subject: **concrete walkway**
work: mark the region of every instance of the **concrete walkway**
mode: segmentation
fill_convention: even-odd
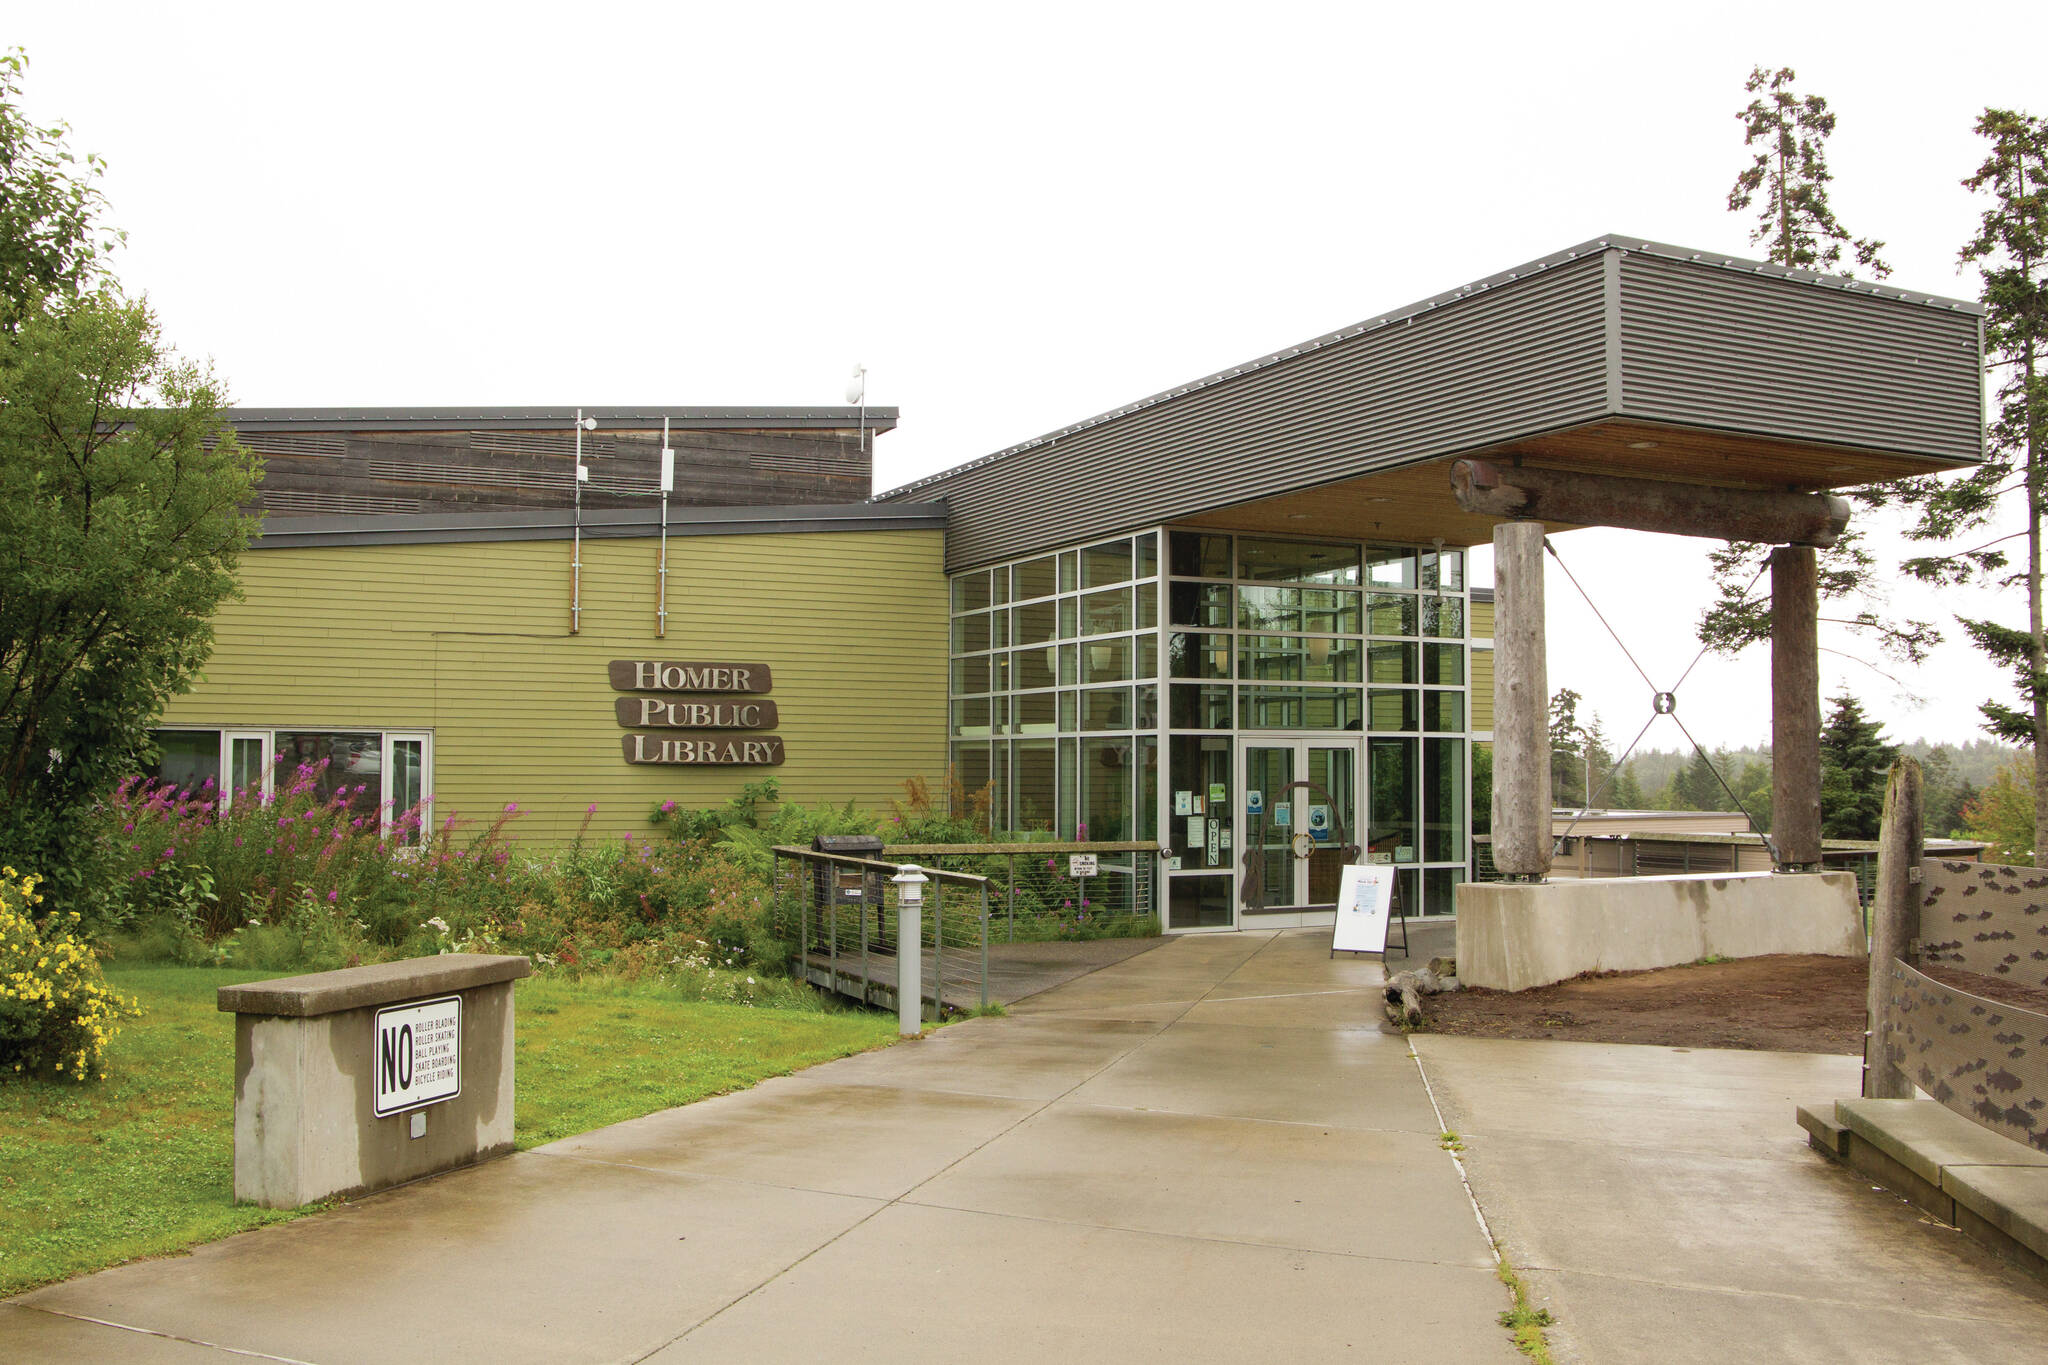
[[[1793,1115],[1798,1103],[1856,1095],[1861,1066],[1855,1057],[1417,1035],[1412,1039],[1446,1120],[1465,1145],[1464,1162],[1494,1234],[1559,1324],[1548,1333],[1559,1361],[1721,1365],[1728,1361],[1902,1363],[2048,1360],[2048,1292],[1948,1227],[1809,1149]]]
[[[1967,1361],[2048,1359],[2048,1295],[1957,1235],[1804,1148],[1793,1104],[1854,1091],[1852,1058],[1416,1036],[1414,1043],[1378,1031],[1378,963],[1326,958],[1327,930],[1182,938],[1017,1005],[1009,1018],[968,1020],[910,1042],[198,1248],[192,1255],[122,1267],[0,1303],[0,1361],[220,1362],[249,1356],[304,1361],[1311,1361],[1518,1362],[1495,1318],[1508,1303],[1455,1160],[1438,1145],[1440,1104],[1492,1230],[1558,1321],[1550,1336],[1560,1361]]]
[[[0,1359],[225,1362],[229,1351],[297,1361],[1266,1361],[1516,1362],[1496,1317],[1508,1301],[1405,1041],[1378,1031],[1377,962],[1327,960],[1327,931],[1184,938],[1017,1005],[1011,1017],[968,1020],[911,1042],[365,1199],[335,1211],[47,1288],[0,1305]]]

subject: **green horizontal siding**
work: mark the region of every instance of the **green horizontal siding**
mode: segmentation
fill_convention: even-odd
[[[888,531],[671,539],[668,638],[655,638],[656,541],[585,542],[581,634],[569,635],[570,545],[558,542],[312,548],[253,551],[242,560],[244,600],[226,605],[216,619],[216,648],[197,687],[167,708],[164,725],[434,731],[436,813],[488,821],[512,801],[528,812],[514,827],[523,838],[553,841],[573,837],[594,802],[594,837],[644,833],[648,810],[666,799],[688,806],[720,804],[747,782],[776,777],[787,799],[885,806],[910,776],[944,777],[947,612],[941,531]],[[769,665],[788,759],[778,768],[684,768],[626,764],[605,665],[614,658],[740,661]]]
[[[1492,649],[1474,648],[1471,652],[1470,705],[1471,716],[1470,729],[1476,733],[1491,732],[1494,721],[1494,655]],[[1470,605],[1471,637],[1475,643],[1482,640],[1491,643],[1495,625],[1495,602],[1473,600]]]

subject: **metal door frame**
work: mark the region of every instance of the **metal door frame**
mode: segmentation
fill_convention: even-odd
[[[1348,731],[1238,731],[1233,770],[1235,798],[1232,819],[1233,854],[1231,859],[1233,924],[1235,929],[1303,927],[1328,923],[1334,919],[1334,908],[1323,910],[1294,909],[1267,914],[1247,914],[1243,904],[1244,854],[1249,848],[1252,819],[1248,811],[1250,750],[1257,748],[1292,748],[1296,754],[1297,780],[1308,778],[1307,752],[1310,748],[1343,749],[1352,753],[1352,817],[1346,824],[1354,842],[1364,849],[1363,822],[1367,807],[1366,735]],[[1295,859],[1295,891],[1298,896],[1306,891],[1307,859]]]

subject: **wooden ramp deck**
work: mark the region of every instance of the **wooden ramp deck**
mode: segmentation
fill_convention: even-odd
[[[1162,945],[1169,940],[1156,936],[1143,938],[1108,938],[1095,940],[991,944],[988,950],[988,1002],[1005,1006]],[[839,954],[835,972],[831,957],[815,951],[804,961],[805,976],[814,985],[881,1008],[896,1009],[898,972],[897,956],[869,949],[864,970],[860,950]],[[947,949],[944,957],[945,977],[942,998],[948,1009],[967,1011],[982,1005],[981,954],[978,946]],[[929,1001],[936,969],[935,954],[928,948],[923,953],[922,979],[925,998]]]

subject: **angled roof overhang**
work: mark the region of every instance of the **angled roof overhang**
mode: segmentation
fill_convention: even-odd
[[[879,496],[878,500],[945,498],[951,510],[948,562],[954,570],[1167,521],[1348,537],[1481,543],[1494,520],[1461,512],[1449,494],[1448,463],[1471,453],[1559,468],[1725,486],[1823,490],[1965,466],[1982,458],[1981,309],[1975,304],[1611,235],[1177,388]]]

